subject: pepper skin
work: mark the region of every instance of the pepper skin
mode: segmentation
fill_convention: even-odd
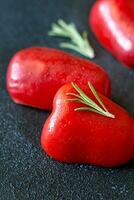
[[[70,163],[84,163],[91,164],[103,167],[115,167],[123,164],[134,158],[134,121],[124,109],[119,106],[103,95],[99,94],[100,99],[101,99],[109,112],[115,115],[114,119],[89,111],[74,111],[74,109],[79,107],[83,107],[83,104],[75,102],[65,101],[67,98],[67,93],[77,93],[71,84],[66,84],[59,89],[54,99],[53,104],[53,110],[51,114],[45,123],[42,132],[41,139],[41,143],[42,147],[48,155],[55,159],[59,161]],[[89,97],[95,101],[95,98],[89,89],[86,88],[84,91]]]
[[[52,104],[53,98],[58,89],[63,85],[70,82],[75,81],[76,83],[80,83],[80,85],[86,84],[89,80],[97,89],[97,90],[109,97],[111,93],[111,83],[109,78],[106,72],[100,67],[96,64],[85,59],[77,57],[59,50],[49,48],[39,47],[32,47],[20,51],[16,53],[9,64],[8,68],[7,77],[7,88],[10,95],[14,102],[21,104],[30,106],[42,109],[51,110],[52,108]]]
[[[98,0],[93,6],[89,15],[89,23],[92,30],[99,42],[121,62],[125,65],[132,69],[134,69],[134,20],[134,1],[132,0]]]

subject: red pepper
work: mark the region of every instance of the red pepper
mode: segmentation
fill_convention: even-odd
[[[120,61],[127,66],[133,69],[134,67],[134,14],[134,1],[132,0],[98,0],[94,5],[89,16],[89,18],[90,26],[93,32],[96,36],[100,43],[109,51]]]
[[[33,48],[28,48],[20,51],[16,53],[9,64],[8,68],[7,77],[7,88],[12,99],[17,103],[18,103],[38,108],[44,109],[51,110],[53,98],[55,94],[60,87],[66,83],[73,81],[81,85],[86,84],[89,80],[96,87],[98,91],[109,97],[111,93],[111,84],[108,76],[106,72],[100,67],[96,64],[85,59],[77,57],[59,50],[49,48],[39,47],[31,47]]]
[[[118,105],[113,102],[109,99],[101,94],[99,94],[99,97],[105,106],[106,110],[104,117],[101,112],[97,113],[89,108],[85,109],[83,107],[83,103],[78,102],[77,96],[74,96],[74,102],[72,96],[73,94],[78,95],[78,93],[71,84],[66,84],[60,88],[56,95],[54,99],[53,106],[53,110],[51,114],[47,120],[44,126],[41,137],[41,143],[42,147],[48,155],[57,160],[69,163],[86,163],[106,167],[114,167],[125,163],[134,158],[134,121],[125,110]],[[91,90],[87,88],[83,90],[87,95],[89,97],[95,102],[97,101]],[[79,106],[82,109],[78,109]]]

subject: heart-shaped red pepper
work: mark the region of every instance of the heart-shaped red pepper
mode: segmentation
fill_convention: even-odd
[[[120,61],[130,68],[134,68],[134,1],[132,0],[98,0],[94,5],[89,16],[90,25],[92,30],[101,44],[109,51]]]
[[[103,105],[99,103],[95,96],[89,88],[84,89],[84,92],[91,98],[90,102],[94,105],[93,102],[99,104],[102,109],[105,107],[107,115],[101,111],[97,113],[97,109],[99,110],[97,106],[92,106],[94,107],[94,109],[90,107],[84,110],[83,106],[84,104],[79,102],[78,97],[79,94],[70,83],[60,88],[56,95],[54,99],[53,106],[53,110],[51,114],[47,120],[44,126],[41,137],[41,145],[48,155],[57,160],[69,163],[86,163],[100,166],[109,167],[114,167],[125,163],[130,160],[134,158],[134,121],[124,109],[119,106],[103,95],[99,94],[99,97],[103,103]],[[79,106],[82,109],[78,109]]]
[[[7,77],[7,88],[12,99],[17,103],[18,103],[38,108],[44,109],[51,110],[53,98],[58,89],[63,85],[70,82],[74,81],[82,85],[86,84],[89,80],[95,86],[97,90],[109,97],[111,93],[111,85],[110,80],[106,72],[100,67],[96,64],[85,59],[77,57],[59,50],[49,48],[39,47],[31,47],[33,48],[28,48],[20,51],[16,53],[9,64],[8,68]]]

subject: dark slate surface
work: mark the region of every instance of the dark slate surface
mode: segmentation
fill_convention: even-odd
[[[70,165],[57,162],[45,155],[40,146],[40,134],[43,124],[49,113],[17,105],[12,102],[7,93],[5,84],[6,68],[11,57],[17,50],[34,45],[39,45],[53,47],[57,47],[58,43],[61,39],[51,38],[47,36],[47,32],[50,28],[50,24],[59,18],[63,18],[69,22],[75,22],[80,30],[87,29],[92,43],[96,50],[96,57],[95,62],[101,64],[106,69],[110,76],[113,84],[113,99],[125,107],[134,117],[134,72],[122,67],[112,56],[102,49],[88,28],[88,24],[87,20],[89,10],[93,1],[74,0],[7,0],[0,0],[0,81],[0,200],[76,200],[126,200],[134,200],[134,161],[120,168],[114,169],[107,169],[85,165]]]

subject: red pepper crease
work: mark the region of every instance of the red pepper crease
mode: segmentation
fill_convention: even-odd
[[[84,163],[91,164],[104,167],[114,167],[125,163],[134,158],[134,121],[125,110],[118,105],[113,102],[109,99],[101,94],[99,94],[100,99],[101,99],[106,107],[114,116],[113,118],[110,118],[91,111],[74,111],[78,107],[83,107],[83,104],[78,102],[65,101],[67,98],[67,94],[77,93],[74,89],[71,84],[67,84],[60,88],[56,94],[53,103],[53,109],[51,114],[45,123],[44,127],[42,131],[41,139],[41,143],[42,147],[48,155],[55,159],[59,161],[70,163]],[[84,91],[92,100],[96,101],[92,93],[89,89],[85,88]]]
[[[109,51],[120,61],[125,65],[131,68],[132,70],[134,67],[134,1],[132,0],[98,0],[93,6],[93,7],[89,16],[89,20],[90,26],[93,32],[101,44]]]
[[[98,91],[109,97],[111,94],[111,83],[109,78],[106,72],[100,67],[96,64],[85,59],[77,57],[63,51],[58,50],[49,48],[41,47],[32,47],[20,51],[15,54],[11,60],[8,67],[7,78],[7,88],[10,95],[13,100],[17,103],[26,105],[42,109],[51,110],[53,98],[58,89],[63,85],[70,82],[74,81],[82,86],[83,85],[90,81]]]

